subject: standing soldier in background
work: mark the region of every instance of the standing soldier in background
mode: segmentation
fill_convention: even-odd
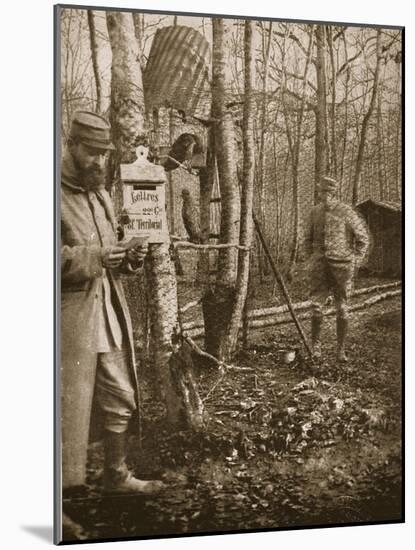
[[[111,493],[151,494],[161,489],[163,484],[158,481],[137,479],[126,466],[127,437],[130,421],[137,409],[138,392],[131,321],[121,281],[121,273],[136,273],[142,266],[146,251],[146,246],[128,250],[116,241],[116,224],[111,199],[104,186],[106,158],[109,150],[114,148],[110,140],[110,125],[105,119],[91,112],[78,111],[73,118],[67,147],[62,160],[61,191],[61,412],[62,480],[63,491],[71,494],[74,488],[85,485],[87,454],[92,403],[94,395],[98,405],[104,437],[104,491]]]
[[[345,344],[348,331],[348,296],[355,271],[361,264],[367,252],[369,244],[369,236],[364,223],[351,206],[341,202],[336,198],[337,192],[337,181],[328,177],[322,177],[320,184],[320,195],[321,203],[313,207],[306,242],[306,246],[311,256],[309,265],[310,289],[309,297],[313,304],[312,319],[312,338],[313,354],[315,358],[321,358],[321,332],[323,320],[323,314],[322,305],[331,292],[334,296],[336,310],[337,336],[337,359],[341,362],[346,362]]]

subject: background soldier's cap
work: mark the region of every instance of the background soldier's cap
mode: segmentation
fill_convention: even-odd
[[[110,139],[110,124],[105,118],[92,112],[86,111],[77,111],[73,116],[71,125],[70,136],[73,139],[77,139],[84,144],[97,149],[114,150],[115,148]]]
[[[338,185],[336,180],[335,179],[330,177],[325,176],[321,178],[319,187],[321,192],[322,191],[323,191],[335,193],[337,192]]]

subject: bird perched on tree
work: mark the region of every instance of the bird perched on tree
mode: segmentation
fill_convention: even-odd
[[[190,194],[189,189],[182,189],[182,198],[183,202],[182,207],[182,216],[184,225],[187,232],[189,236],[190,242],[197,244],[201,242],[202,236],[200,225],[200,219],[199,210]]]
[[[179,165],[178,163],[187,165],[190,169],[193,155],[203,152],[203,147],[199,137],[193,134],[187,133],[182,133],[177,139],[172,146],[168,154],[169,158],[165,161],[163,165],[166,171],[170,171],[176,169]],[[177,160],[176,164],[173,159]]]

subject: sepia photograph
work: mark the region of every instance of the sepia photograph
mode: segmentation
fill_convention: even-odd
[[[403,133],[404,27],[255,17],[254,6],[250,17],[65,5],[54,6],[55,104],[55,270],[56,278],[54,543],[60,544],[395,523],[404,522],[403,438]]]

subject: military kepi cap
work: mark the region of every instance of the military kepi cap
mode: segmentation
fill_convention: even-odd
[[[333,178],[327,176],[323,176],[320,181],[320,191],[330,192],[335,193],[337,192],[338,185],[336,180]]]
[[[97,149],[114,150],[115,148],[110,139],[110,124],[105,118],[92,112],[86,111],[77,111],[72,118],[70,136],[73,139],[77,139],[84,144]]]

